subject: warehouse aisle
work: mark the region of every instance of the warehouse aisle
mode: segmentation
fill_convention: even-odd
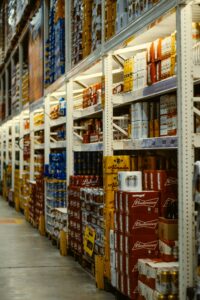
[[[61,257],[58,250],[52,246],[49,240],[39,235],[38,232],[27,223],[22,215],[17,213],[14,209],[10,208],[6,202],[1,197],[0,202],[0,300],[69,300],[73,299],[90,300],[111,300],[115,297],[107,292],[96,290],[95,283],[87,273],[74,261],[72,257]]]

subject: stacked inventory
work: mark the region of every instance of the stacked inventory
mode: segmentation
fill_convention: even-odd
[[[126,1],[116,0],[112,1],[110,0],[106,0],[105,3],[105,39],[106,41],[113,37],[115,33],[119,33],[121,31],[131,22],[142,15],[144,13],[152,8],[152,6],[159,2],[159,0],[147,0],[149,1],[141,0],[130,0]]]
[[[83,54],[83,58],[87,57],[91,52],[92,44],[92,4],[93,0],[84,0],[82,1],[83,5],[83,22],[82,27],[83,25],[82,42]]]
[[[5,15],[6,13],[5,22],[5,31],[4,33],[6,38],[5,41],[5,53],[7,52],[11,44],[12,39],[16,31],[16,0],[10,0],[6,2],[8,3],[3,4],[5,5]]]
[[[25,117],[24,116],[23,123],[23,146],[21,146],[23,150],[23,166],[22,179],[21,190],[20,205],[23,210],[26,207],[28,207],[29,195],[29,190],[30,170],[30,126],[29,115]]]
[[[72,251],[77,253],[82,256],[83,251],[82,230],[82,222],[81,209],[80,190],[80,186],[71,185],[68,189],[68,207],[69,237],[69,247]]]
[[[81,188],[80,190],[82,217],[82,231],[83,237],[84,253],[86,257],[90,257],[94,258],[93,254],[98,255],[104,255],[104,225],[103,212],[104,202],[103,204],[104,198],[104,193],[103,189],[99,188],[89,188]],[[93,232],[94,236],[93,244],[89,246],[87,241],[92,242],[88,239],[87,232]],[[91,186],[91,184],[88,185]]]
[[[56,209],[52,210],[52,214],[54,215],[53,224],[52,237],[57,241],[58,245],[60,241],[60,237],[61,231],[64,231],[67,238],[68,228],[68,221],[67,208],[54,208]]]
[[[105,196],[104,203],[105,203],[104,212],[105,239],[105,252],[104,271],[105,277],[110,280],[111,278],[111,263],[110,259],[111,255],[110,250],[110,230],[114,230],[114,193],[118,187],[118,182],[117,171],[126,171],[130,170],[130,160],[129,156],[104,156],[103,171],[103,180]]]
[[[53,210],[56,208],[61,208],[66,207],[66,182],[65,180],[55,179],[47,179],[46,182],[46,230],[51,236],[53,233],[53,229],[54,225],[53,221],[54,219],[54,215]]]
[[[178,299],[179,284],[178,281],[179,272],[178,267],[178,262],[164,262],[158,259],[154,260],[150,259],[139,259],[138,262],[139,279],[138,284],[138,289],[140,296],[142,296],[144,300],[147,299]]]
[[[103,140],[103,135],[102,120],[97,118],[92,118],[94,119],[83,119],[79,121],[75,121],[74,124],[74,128],[76,131],[76,135],[77,141],[74,142],[80,144],[80,141],[84,144],[102,142]]]
[[[102,25],[102,1],[98,0],[93,0],[92,17],[92,51],[96,50],[97,48],[101,46]],[[84,43],[83,44],[84,46]]]
[[[45,53],[45,86],[51,84],[62,75],[64,74],[65,70],[65,24],[64,13],[65,9],[63,0],[56,0],[50,1],[49,18],[49,34],[48,38],[46,42]]]
[[[29,193],[30,195],[28,205],[29,217],[28,219],[30,223],[34,226],[36,226],[35,219],[35,205],[36,191],[36,187],[35,183],[30,183],[29,186]]]
[[[101,83],[96,83],[83,90],[83,94],[82,99],[83,99],[82,106],[83,109],[91,106],[96,105],[101,103]]]
[[[82,45],[83,33],[83,21],[82,23],[83,17],[83,5],[81,0],[74,0],[72,3],[72,19],[71,17],[72,23],[72,66],[76,65],[78,62],[82,60],[83,56],[83,49]]]
[[[14,173],[14,191],[15,207],[18,208],[19,208],[21,193],[21,189],[20,170],[20,127],[19,120],[16,119],[13,127],[15,140],[15,146],[14,153],[15,151]]]
[[[169,157],[158,157],[150,155],[144,156],[131,156],[131,171],[127,172],[118,172],[112,180],[112,186],[119,190],[115,193],[114,231],[111,227],[109,239],[109,245],[111,272],[111,284],[115,286],[120,292],[128,296],[132,299],[137,299],[138,288],[138,259],[147,257],[160,260],[165,267],[165,262],[175,262],[178,258],[178,247],[177,198],[177,173],[173,168],[173,159]],[[109,188],[108,177],[107,182],[104,177],[104,183]],[[118,159],[116,155],[115,160],[115,166]],[[178,265],[171,263],[171,267]],[[157,169],[156,163],[161,168]],[[172,294],[171,290],[166,294]],[[154,299],[146,297],[145,299]],[[168,169],[164,169],[165,165]],[[155,287],[150,288],[155,289]]]
[[[17,64],[13,66],[12,81],[11,87],[12,105],[12,112],[14,113],[19,112],[20,108],[20,66],[18,62]]]
[[[176,75],[176,33],[171,34],[171,35],[161,39],[161,38],[151,43],[147,50],[138,53],[134,56],[127,59],[124,63],[124,92],[135,91],[144,88],[148,85],[152,85],[154,83],[175,75]]]
[[[102,176],[102,163],[103,153],[101,152],[75,152],[74,155],[74,175],[97,175]]]
[[[146,102],[137,102],[131,105],[131,135],[133,140],[141,138],[169,136],[173,136],[177,134],[177,104],[176,95],[172,94],[168,94],[160,97],[156,101]]]
[[[34,220],[37,227],[39,225],[40,217],[45,215],[44,210],[45,210],[44,201],[44,182],[43,178],[36,180],[35,193],[34,213]]]
[[[76,64],[84,58],[88,56],[91,52],[97,49],[101,44],[102,19],[101,12],[101,1],[97,0],[80,0],[76,1],[74,0],[72,8],[72,65]]]
[[[0,67],[3,63],[4,59],[4,34],[3,30],[4,26],[3,28],[4,23],[3,12],[3,7],[1,7],[0,10]]]
[[[28,67],[26,63],[23,63],[23,67],[22,82],[22,104],[23,106],[29,102],[29,76]]]
[[[116,14],[117,4],[117,0],[111,1],[113,0],[106,0],[105,3],[105,39],[106,41],[110,39],[115,33],[115,26]]]

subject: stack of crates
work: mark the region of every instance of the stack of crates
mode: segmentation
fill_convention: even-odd
[[[106,0],[105,3],[105,41],[109,40],[109,39],[115,35],[115,24],[116,16],[117,0]]]
[[[91,31],[92,33],[92,6],[93,0],[83,0],[83,34],[82,38],[83,54],[83,58],[87,57],[91,52],[92,38]]]
[[[111,256],[110,249],[110,230],[114,230],[114,194],[118,187],[118,171],[130,171],[130,156],[105,156],[103,162],[103,177],[104,185],[105,201],[104,199],[105,204],[104,209],[105,242],[105,246],[104,269],[104,276],[109,280],[111,280],[111,275],[110,254]]]
[[[102,7],[101,0],[93,0],[92,15],[92,51],[96,50],[101,44],[102,23]]]
[[[20,204],[19,206],[20,200],[21,189],[20,180],[20,173],[18,169],[16,169],[15,172],[14,178],[15,176],[14,185],[14,196],[15,206],[18,211],[20,206]]]
[[[82,23],[83,17],[83,5],[82,0],[75,0],[73,1],[72,12],[72,57],[72,66],[76,65],[78,62],[82,60],[83,56],[82,42],[83,28],[83,21]]]

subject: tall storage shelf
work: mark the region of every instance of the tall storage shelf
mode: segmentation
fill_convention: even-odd
[[[56,214],[56,208],[67,208],[67,182],[66,178],[67,168],[67,162],[66,157],[67,147],[66,134],[67,130],[66,103],[67,99],[66,94],[66,86],[62,78],[55,82],[48,91],[45,101],[45,218],[46,230],[48,234],[55,236],[54,227],[55,220]]]
[[[151,153],[157,151],[178,159],[178,172],[179,256],[179,299],[185,299],[189,288],[195,285],[195,273],[194,266],[196,262],[194,236],[194,211],[192,187],[193,166],[195,158],[195,150],[200,147],[199,136],[194,130],[194,116],[200,116],[197,93],[193,92],[200,79],[199,43],[193,46],[192,33],[192,22],[200,23],[199,1],[189,1],[167,0],[159,1],[150,9],[131,21],[114,35],[107,36],[107,16],[105,10],[107,1],[101,1],[101,44],[96,38],[97,48],[90,45],[84,49],[85,56],[80,62],[73,48],[77,37],[73,35],[70,20],[71,11],[76,9],[74,2],[65,0],[65,22],[60,24],[65,32],[65,53],[65,69],[60,77],[45,85],[43,98],[29,105],[28,92],[28,55],[25,44],[28,40],[28,23],[16,47],[6,59],[6,63],[0,75],[1,94],[0,99],[2,121],[0,129],[0,162],[1,170],[0,175],[3,182],[3,197],[8,198],[8,189],[14,191],[16,208],[27,209],[32,225],[38,225],[45,213],[46,231],[51,235],[55,216],[54,207],[67,207],[67,187],[70,183],[70,175],[92,175],[96,169],[86,171],[86,166],[82,170],[77,164],[78,158],[89,160],[116,154]],[[146,54],[152,42],[171,35],[175,42],[176,53],[171,53],[170,60],[174,59],[170,74],[162,74],[161,80],[152,80],[152,73],[156,73],[151,65],[152,61],[148,61],[149,74],[143,73],[142,65],[138,65],[136,80],[132,79],[133,87],[125,80],[132,71],[126,69],[127,60]],[[149,117],[148,122],[152,119],[154,131],[148,131],[147,119],[135,119],[134,109],[144,103],[150,107],[158,107],[168,94],[173,95],[172,103],[177,97],[177,128],[171,119],[171,127],[166,129],[164,122],[162,135],[156,131],[156,122],[158,117],[156,113]],[[44,34],[46,43],[51,33],[51,24],[46,25],[51,12],[50,1],[44,1]],[[54,158],[60,160],[65,176],[60,178]],[[144,80],[148,74],[148,85]],[[122,82],[127,89],[122,90]],[[5,119],[3,110],[5,104]],[[170,117],[176,119],[175,114]]]

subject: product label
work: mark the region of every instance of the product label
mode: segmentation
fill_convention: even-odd
[[[152,229],[156,229],[158,224],[158,220],[156,218],[155,220],[147,221],[146,222],[141,220],[137,220],[134,224],[132,228],[133,229],[145,228]]]
[[[158,241],[154,241],[145,243],[140,241],[137,241],[134,245],[132,249],[133,251],[135,250],[139,250],[140,248],[140,250],[144,249],[152,251],[156,250],[156,249],[158,245]]]

